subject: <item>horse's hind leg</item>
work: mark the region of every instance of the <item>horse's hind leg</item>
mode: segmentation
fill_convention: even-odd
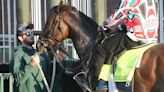
[[[145,60],[144,62],[146,62],[146,64],[144,64],[146,65],[140,64],[142,65],[140,68],[136,69],[134,76],[134,90],[133,88],[134,92],[152,92],[150,91],[154,84],[155,84],[155,80],[156,76],[155,77],[155,72],[152,71],[156,71],[151,67],[146,67],[147,64],[147,66],[151,66],[149,64],[155,65],[151,60],[151,63],[147,63]],[[158,92],[157,90],[156,92]]]
[[[164,92],[164,53],[160,53],[161,56],[158,58],[158,63],[156,75],[156,83],[151,90],[151,92]]]

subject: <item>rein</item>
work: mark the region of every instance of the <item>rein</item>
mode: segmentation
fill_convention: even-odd
[[[85,57],[80,64],[72,68],[66,68],[65,65],[64,67],[62,63],[63,62],[57,61],[62,69],[65,70],[66,75],[67,74],[71,74],[75,72],[76,70],[81,69],[79,70],[84,72],[88,70],[89,64],[91,60],[91,57],[93,52],[94,46],[97,44],[92,44],[96,41],[91,42],[91,45],[88,46],[93,46],[93,48],[86,51],[89,53],[89,58],[87,58],[88,55],[83,56]],[[66,55],[74,60],[78,60],[76,59],[75,59],[68,54],[63,48],[59,46],[59,50],[60,50]],[[56,55],[55,58],[57,58]]]

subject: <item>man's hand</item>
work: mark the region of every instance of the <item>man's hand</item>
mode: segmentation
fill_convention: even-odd
[[[62,62],[66,56],[62,51],[56,50],[58,51],[54,54],[57,61],[58,62]]]
[[[40,61],[39,55],[38,54],[34,54],[31,59],[31,65],[34,67],[39,65]]]

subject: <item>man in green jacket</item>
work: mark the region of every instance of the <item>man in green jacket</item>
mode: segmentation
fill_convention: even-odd
[[[10,63],[10,70],[13,75],[14,79],[14,92],[48,92],[45,85],[43,80],[43,76],[42,76],[40,71],[38,67],[38,63],[41,66],[44,73],[45,76],[46,74],[47,79],[50,79],[50,75],[52,70],[52,62],[50,62],[48,58],[44,55],[40,55],[40,59],[35,55],[36,51],[32,46],[34,43],[34,36],[33,31],[34,25],[32,24],[23,24],[18,27],[18,31],[17,34],[18,40],[20,43],[20,44],[14,51],[13,57]]]

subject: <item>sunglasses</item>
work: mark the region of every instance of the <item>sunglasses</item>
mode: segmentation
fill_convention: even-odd
[[[22,34],[28,36],[33,36],[34,34],[33,30],[32,32],[28,32]]]

